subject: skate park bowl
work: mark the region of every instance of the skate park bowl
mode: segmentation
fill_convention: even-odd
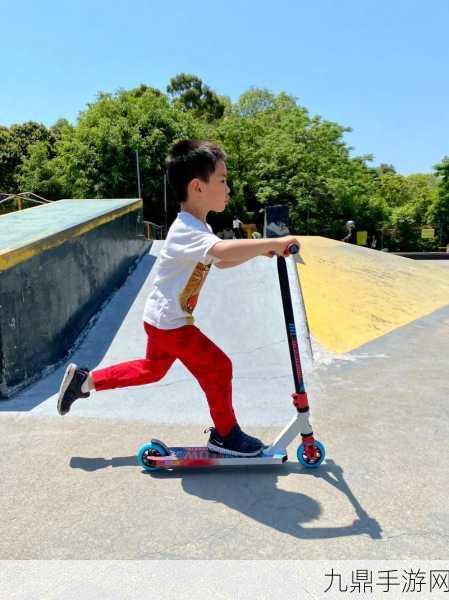
[[[5,398],[30,382],[67,353],[90,319],[114,290],[125,281],[132,266],[148,249],[150,242],[143,237],[142,201],[134,199],[96,199],[90,200],[66,199],[0,216],[0,398]]]
[[[359,369],[371,382],[383,360],[391,369],[395,364],[398,370],[409,368],[418,359],[421,344],[430,343],[430,333],[434,331],[435,343],[445,344],[440,329],[432,324],[448,308],[449,286],[447,269],[320,237],[301,237],[301,258],[297,263],[300,287],[291,285],[297,329],[303,331],[299,341],[307,388],[319,404],[327,395],[328,382],[322,371],[329,366],[332,372],[352,368],[356,377]],[[195,310],[195,322],[232,360],[234,367],[234,398],[242,419],[260,425],[268,419],[271,423],[281,423],[291,415],[291,405],[292,377],[275,260],[260,256],[233,269],[212,269]],[[113,294],[84,330],[82,338],[70,350],[66,359],[93,369],[145,356],[146,339],[142,319],[144,304],[152,284],[153,266],[164,242],[154,241],[150,250],[120,289]],[[178,422],[204,423],[207,418],[204,395],[194,378],[180,362],[176,361],[164,379],[151,385],[112,390],[96,395],[95,402],[80,400],[75,410],[77,414],[92,417],[134,418],[168,423]],[[55,365],[45,377],[15,396],[9,404],[12,410],[32,410],[41,414],[55,414],[55,396],[65,367]],[[182,412],[177,409],[180,397],[189,399]],[[402,379],[392,376],[393,383],[403,385]],[[393,344],[391,357],[386,350],[388,344]],[[351,387],[351,378],[348,373],[347,385]]]
[[[113,292],[90,321],[65,358],[32,384],[0,403],[4,485],[3,510],[6,533],[0,542],[0,550],[8,558],[193,558],[236,558],[280,556],[288,560],[311,554],[317,559],[439,559],[447,555],[449,463],[446,451],[449,427],[447,368],[449,349],[449,271],[444,265],[412,260],[319,237],[302,237],[301,262],[287,259],[296,323],[307,317],[311,338],[302,335],[299,343],[315,436],[326,446],[326,459],[312,475],[292,460],[297,447],[289,449],[289,461],[280,467],[256,470],[203,472],[187,471],[147,476],[140,471],[136,457],[137,448],[155,436],[170,445],[204,445],[210,419],[204,393],[187,369],[177,360],[164,378],[155,384],[103,391],[76,401],[67,417],[58,416],[55,399],[68,361],[93,369],[144,356],[147,341],[141,318],[162,244],[156,240],[120,288]],[[259,257],[232,269],[211,269],[195,311],[195,324],[231,358],[233,365],[233,405],[243,428],[269,443],[295,414],[292,403],[293,382],[275,259]],[[306,311],[302,309],[299,290],[290,277],[299,273]],[[142,498],[153,498],[153,507],[142,520]],[[232,540],[216,545],[224,530],[233,530]],[[39,460],[31,460],[38,448]]]

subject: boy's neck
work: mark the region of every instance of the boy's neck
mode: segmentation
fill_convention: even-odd
[[[188,207],[181,205],[181,212],[186,212],[190,214],[199,220],[206,224],[206,218],[209,211],[205,211],[200,209],[201,208],[195,208],[191,206]]]

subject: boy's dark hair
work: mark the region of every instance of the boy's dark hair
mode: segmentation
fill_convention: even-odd
[[[173,147],[166,161],[167,174],[169,183],[175,195],[178,202],[183,202],[187,200],[187,187],[191,180],[195,178],[208,182],[211,174],[215,171],[217,162],[226,160],[226,154],[219,146],[206,140],[194,140],[183,140],[176,143]]]

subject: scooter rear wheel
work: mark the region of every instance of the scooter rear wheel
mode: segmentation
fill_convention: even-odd
[[[152,457],[159,456],[166,456],[167,454],[164,448],[160,445],[156,443],[152,442],[153,443],[148,443],[140,447],[137,455],[138,463],[144,470],[151,471],[158,470],[158,467],[152,466],[149,461]]]
[[[323,461],[325,457],[325,448],[323,444],[319,441],[315,441],[315,446],[317,450],[318,454],[318,458],[314,459],[309,458],[306,453],[304,444],[301,444],[298,448],[297,453],[297,457],[300,464],[307,468],[317,468]]]

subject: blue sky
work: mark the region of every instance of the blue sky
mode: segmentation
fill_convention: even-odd
[[[164,90],[170,78],[181,72],[193,73],[220,94],[229,96],[234,101],[251,86],[267,88],[276,93],[284,91],[295,96],[310,112],[354,129],[344,137],[354,149],[353,154],[374,154],[374,164],[392,163],[400,173],[427,172],[449,152],[449,0],[251,0],[173,0],[169,2],[109,0],[48,0],[15,2],[0,0],[1,29],[0,42],[0,125],[35,120],[50,125],[62,116],[75,123],[79,111],[95,100],[98,90],[112,92],[144,83]]]

